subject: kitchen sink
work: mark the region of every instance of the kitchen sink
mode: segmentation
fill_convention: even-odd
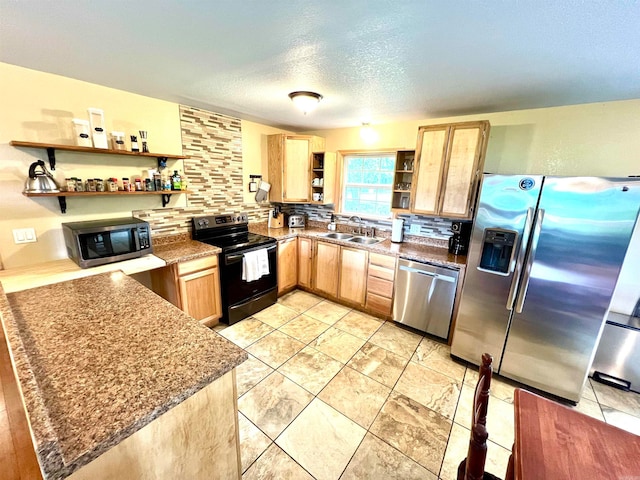
[[[321,235],[319,236],[326,238],[340,240],[345,240],[352,239],[354,235],[343,233],[331,232],[333,233],[329,233]]]
[[[362,244],[366,245],[370,245],[378,243],[383,241],[384,239],[365,237],[356,236],[349,239],[347,240],[350,242]]]

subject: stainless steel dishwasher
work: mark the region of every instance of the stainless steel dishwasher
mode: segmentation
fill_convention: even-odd
[[[449,331],[459,271],[452,269],[403,259],[399,259],[396,272],[396,283],[393,316],[394,321],[407,325],[419,330],[444,339],[448,339]]]

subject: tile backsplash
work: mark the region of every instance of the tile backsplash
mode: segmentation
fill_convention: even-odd
[[[444,240],[448,239],[452,234],[450,230],[451,226],[453,220],[444,218],[415,215],[399,215],[399,218],[405,219],[404,228],[404,234],[409,235],[426,237]],[[298,204],[282,204],[282,210],[286,213],[304,214],[311,221],[329,222],[331,214],[333,211],[333,206]],[[363,224],[383,231],[391,232],[391,220],[363,219]],[[337,223],[345,223],[349,220],[349,215],[344,215],[336,214]],[[410,228],[413,224],[413,230]]]
[[[180,111],[183,154],[187,157],[184,161],[184,173],[188,179],[189,190],[193,192],[188,198],[188,207],[181,207],[134,211],[133,215],[149,222],[154,236],[190,233],[190,220],[193,216],[222,214],[232,212],[247,212],[251,221],[267,221],[268,207],[244,203],[243,198],[241,121],[237,118],[180,105]]]
[[[240,119],[196,108],[180,105],[180,112],[183,154],[187,157],[184,161],[184,173],[188,180],[189,190],[193,192],[188,198],[188,207],[180,207],[133,211],[133,215],[150,222],[154,236],[159,236],[190,233],[190,221],[193,216],[212,215],[237,212],[246,212],[251,222],[267,221],[270,205],[245,204],[243,200],[242,140]],[[445,240],[451,236],[450,228],[452,220],[444,218],[434,218],[415,215],[400,215],[404,220],[405,235]],[[282,208],[285,213],[305,214],[309,220],[328,223],[333,210],[332,206],[297,204],[283,204]],[[391,232],[391,220],[373,220],[365,219],[363,223],[380,231]],[[338,223],[347,223],[349,216],[336,215]]]

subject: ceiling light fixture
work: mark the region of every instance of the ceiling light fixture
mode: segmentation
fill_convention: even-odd
[[[289,93],[289,98],[293,101],[294,105],[302,111],[305,115],[309,112],[313,111],[317,106],[320,101],[323,97],[319,94],[314,92],[306,91],[297,91]]]
[[[368,144],[374,143],[378,141],[379,137],[378,132],[371,127],[369,123],[363,122],[360,131],[360,136],[363,141]]]

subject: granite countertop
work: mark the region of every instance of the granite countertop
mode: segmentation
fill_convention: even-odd
[[[36,452],[46,480],[64,478],[247,359],[246,352],[194,320],[133,279],[119,272],[102,274],[8,294],[0,290],[0,312],[33,434]]]
[[[218,254],[221,252],[221,248],[200,242],[192,240],[189,234],[174,235],[155,237],[152,238],[154,255],[165,261],[167,265]]]
[[[467,259],[466,255],[454,255],[449,253],[447,248],[434,244],[412,242],[394,243],[388,238],[381,242],[371,245],[354,244],[348,241],[322,238],[323,241],[361,249],[365,249],[374,252],[422,262],[433,263],[459,269],[465,268]],[[329,233],[326,227],[313,226],[304,228],[282,228],[278,229],[268,228],[266,223],[249,224],[249,230],[254,233],[258,233],[272,237],[278,240],[298,236],[317,238],[324,234]]]

